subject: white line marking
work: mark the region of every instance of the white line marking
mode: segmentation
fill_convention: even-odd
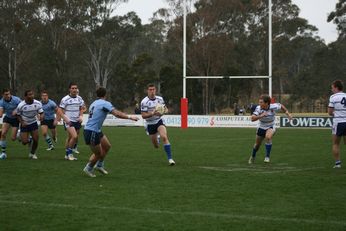
[[[289,218],[272,217],[268,216],[244,215],[225,213],[202,212],[196,211],[185,212],[181,211],[174,211],[154,209],[141,209],[125,207],[107,206],[92,206],[67,204],[49,203],[36,202],[0,200],[0,205],[3,204],[20,205],[30,207],[28,206],[50,207],[61,208],[84,209],[82,210],[88,209],[111,210],[125,211],[132,212],[142,213],[163,214],[182,216],[188,215],[191,216],[197,216],[218,218],[235,219],[250,221],[260,221],[267,220],[265,221],[283,222],[287,222],[302,223],[306,223],[316,225],[335,225],[346,226],[346,221],[321,220],[313,219]]]
[[[323,167],[300,168],[286,166],[280,167],[266,166],[268,167],[254,166],[252,165],[248,167],[216,167],[202,166],[198,166],[198,168],[200,168],[208,170],[220,171],[229,172],[246,171],[256,173],[267,174],[276,173],[295,172],[306,171],[318,169],[322,169]]]

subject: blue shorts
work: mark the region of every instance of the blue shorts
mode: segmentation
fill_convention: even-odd
[[[341,137],[342,136],[346,136],[346,122],[340,122],[342,123],[338,123],[334,125],[333,124],[333,128],[332,133],[337,136]]]
[[[19,120],[16,118],[10,118],[6,116],[3,118],[3,123],[7,123],[11,125],[13,127],[19,127]]]
[[[269,129],[273,129],[273,127],[271,127],[266,129],[258,128],[257,130],[257,134],[256,132],[257,136],[263,137],[263,139],[266,135],[267,130]]]
[[[66,128],[73,127],[76,129],[74,130],[79,130],[81,127],[81,123],[79,122],[72,122],[71,120],[70,124],[68,124],[64,123],[64,127],[66,131]]]
[[[97,132],[88,130],[84,130],[83,135],[84,133],[84,138],[85,142],[87,145],[91,145],[95,146],[99,144],[101,140],[104,135],[102,132]]]
[[[162,120],[161,118],[156,124],[151,124],[147,125],[147,133],[148,131],[149,135],[153,135],[157,133],[158,131],[159,126],[163,125],[164,127],[165,125]]]
[[[43,120],[41,123],[41,127],[43,125],[48,126],[49,129],[55,129],[56,127],[54,124],[54,119],[50,119],[52,120]]]
[[[21,132],[30,132],[34,131],[38,129],[38,125],[36,121],[35,123],[34,123],[27,125],[24,127],[21,125],[20,128]]]

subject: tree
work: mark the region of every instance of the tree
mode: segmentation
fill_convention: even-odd
[[[0,43],[3,49],[7,54],[7,58],[2,54],[2,60],[7,60],[7,67],[2,67],[3,71],[7,69],[6,73],[8,77],[8,84],[14,93],[16,93],[18,86],[19,79],[18,78],[18,68],[25,60],[30,52],[28,46],[24,45],[28,38],[34,39],[31,33],[27,33],[35,22],[32,21],[36,20],[33,17],[35,6],[35,2],[28,1],[12,0],[5,0],[0,3]]]
[[[327,21],[329,22],[333,21],[337,26],[338,32],[339,30],[339,35],[340,39],[345,39],[346,37],[346,0],[339,0],[339,1],[336,5],[336,9],[328,15]]]

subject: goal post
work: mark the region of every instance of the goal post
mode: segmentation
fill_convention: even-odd
[[[186,38],[187,33],[186,29],[187,23],[187,0],[183,0],[183,96],[181,99],[181,128],[186,129],[188,126],[188,100],[186,97],[186,79],[223,79],[227,78],[232,79],[268,79],[268,94],[272,97],[272,0],[268,0],[268,59],[268,75],[264,76],[188,76],[186,71],[187,67],[186,52],[186,47],[187,43]]]

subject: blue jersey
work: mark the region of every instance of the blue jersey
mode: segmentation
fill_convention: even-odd
[[[97,132],[101,132],[101,128],[103,123],[106,118],[108,113],[112,112],[115,109],[111,103],[103,99],[99,99],[97,100],[96,100],[90,105],[89,110],[89,117],[87,122],[84,128],[84,130],[88,130]]]
[[[51,120],[55,119],[55,116],[57,105],[53,100],[48,99],[48,101],[49,102],[45,103],[42,101],[41,100],[42,106],[42,108],[44,112],[44,120]]]
[[[13,116],[12,114],[13,112],[17,107],[21,101],[21,99],[19,97],[15,96],[11,96],[11,99],[8,101],[7,102],[4,98],[0,100],[0,108],[2,108],[3,109],[5,114],[6,114],[6,117],[11,118],[16,118],[16,115]]]

